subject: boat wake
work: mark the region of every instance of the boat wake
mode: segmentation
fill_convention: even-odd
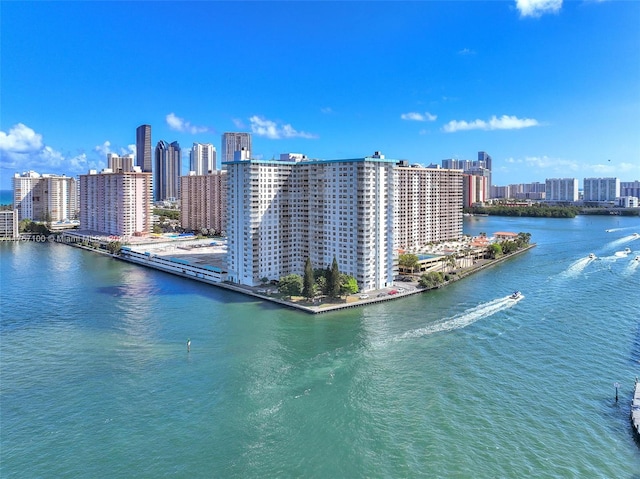
[[[605,245],[605,248],[612,249],[629,242],[640,239],[640,235],[637,234],[637,233],[633,233],[635,234],[628,235],[610,242]]]
[[[513,306],[525,297],[522,295],[517,298],[513,299],[509,296],[496,299],[467,310],[450,318],[447,318],[437,323],[421,328],[405,332],[401,335],[395,338],[396,341],[408,339],[424,337],[436,333],[457,330],[468,326],[480,320],[488,317]]]
[[[597,258],[589,256],[588,257],[577,260],[572,263],[566,270],[562,272],[559,276],[565,278],[572,278],[577,276],[592,262]]]
[[[640,260],[636,260],[634,259],[629,262],[629,263],[625,268],[622,273],[625,276],[630,276],[640,268]]]

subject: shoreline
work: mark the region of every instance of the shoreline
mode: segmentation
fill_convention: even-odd
[[[477,264],[467,268],[454,270],[450,275],[450,280],[434,288],[424,288],[412,282],[412,289],[390,295],[387,290],[399,289],[400,285],[393,286],[376,291],[370,292],[371,298],[363,299],[358,298],[359,294],[349,296],[341,303],[322,303],[317,306],[310,306],[279,298],[274,297],[268,294],[255,291],[252,287],[230,283],[213,281],[183,272],[175,271],[175,267],[164,267],[157,263],[146,263],[119,255],[95,250],[78,244],[68,243],[73,246],[79,247],[88,251],[94,251],[125,262],[161,271],[177,276],[218,287],[280,305],[310,314],[319,314],[395,300],[409,296],[445,287],[450,284],[463,279],[475,273],[494,266],[516,257],[537,246],[534,242],[519,250],[496,259],[487,259],[479,260]]]

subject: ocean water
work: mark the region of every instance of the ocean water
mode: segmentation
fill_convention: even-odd
[[[5,205],[12,204],[13,202],[13,190],[0,190],[0,205]]]
[[[638,218],[598,217],[554,219],[472,217],[465,220],[465,232],[527,231],[538,246],[525,254],[436,291],[368,307],[315,316],[303,314],[212,287],[62,245],[21,242],[0,244],[0,477],[118,477],[302,477],[325,478],[392,477],[477,478],[639,478],[640,450],[628,420],[634,377],[640,374],[640,265],[632,260],[640,251]],[[506,298],[516,288],[525,296],[516,303]],[[614,382],[620,382],[619,401],[615,402]]]

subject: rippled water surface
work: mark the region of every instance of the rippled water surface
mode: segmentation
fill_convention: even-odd
[[[629,404],[635,376],[640,374],[640,265],[632,259],[640,253],[640,222],[637,218],[583,217],[571,219],[467,218],[465,232],[527,231],[538,246],[525,254],[440,290],[378,305],[317,316],[306,315],[198,283],[57,244],[0,243],[1,318],[0,331],[0,477],[451,477],[455,478],[570,477],[638,478],[640,453],[629,423]],[[517,303],[507,298],[517,288],[525,296]],[[620,401],[616,404],[614,382],[620,382]],[[186,339],[191,338],[191,353],[186,353]]]

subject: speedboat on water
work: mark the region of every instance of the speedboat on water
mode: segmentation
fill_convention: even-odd
[[[636,238],[640,237],[640,233],[633,233],[633,234],[632,236]]]
[[[624,249],[624,253],[626,254],[630,254],[631,253],[631,249],[627,247],[627,248]]]
[[[590,259],[596,259],[596,255],[594,253],[590,253],[588,257]]]
[[[514,300],[520,299],[522,296],[521,292],[519,291],[514,291],[512,295],[509,296],[509,299]]]
[[[640,262],[640,255],[636,256],[635,255],[634,261],[636,261]]]

